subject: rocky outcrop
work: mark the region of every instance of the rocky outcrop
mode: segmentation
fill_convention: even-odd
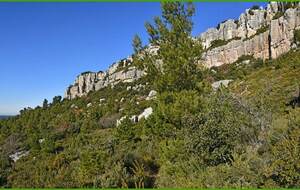
[[[150,100],[155,99],[157,95],[157,91],[153,90],[151,90],[146,98],[146,100]]]
[[[269,35],[268,31],[263,33],[259,34],[248,40],[244,41],[242,39],[238,40],[234,40],[223,46],[218,47],[210,50],[204,53],[203,57],[205,64],[206,67],[219,66],[225,64],[229,64],[234,62],[238,60],[238,58],[244,55],[253,55],[254,58],[268,59],[270,55],[269,54]]]
[[[9,155],[9,158],[13,160],[15,162],[16,162],[21,158],[27,156],[29,153],[29,151],[24,151],[26,150],[22,151],[18,151],[13,154]]]
[[[134,123],[138,123],[141,119],[147,119],[153,112],[153,108],[151,107],[149,107],[145,109],[144,110],[141,114],[137,116],[138,115],[134,115],[129,118],[130,121]],[[129,116],[124,116],[122,117],[116,121],[116,125],[117,127]]]
[[[106,72],[102,72],[102,71],[96,73],[94,72],[87,72],[83,73],[78,76],[77,77],[73,85],[69,86],[66,91],[65,94],[65,98],[70,99],[83,96],[92,91],[96,91],[108,86],[113,86],[120,82],[128,83],[138,79],[145,73],[133,66],[130,66],[132,60],[133,59],[129,58],[123,60],[112,65]]]
[[[229,83],[230,83],[234,80],[226,79],[228,80],[223,80],[217,81],[213,83],[212,82],[212,86],[213,90],[216,90],[220,88],[221,86],[228,87]]]
[[[210,28],[196,39],[201,40],[205,51],[202,55],[200,63],[209,68],[215,66],[219,66],[236,62],[241,56],[249,55],[255,58],[264,60],[276,58],[296,46],[294,39],[294,33],[296,29],[300,28],[300,3],[295,2],[293,3],[270,2],[265,9],[261,7],[253,7],[243,12],[237,20],[228,20],[221,23],[215,28]],[[110,66],[108,70],[104,72],[85,72],[78,76],[75,81],[66,91],[65,98],[70,99],[83,96],[92,91],[96,91],[108,86],[113,86],[120,82],[129,83],[141,78],[145,73],[132,65],[133,57],[129,57]],[[143,52],[152,54],[156,54],[159,48],[150,44],[139,56],[143,56]],[[162,61],[157,59],[157,64],[160,65]],[[135,89],[128,85],[127,90]],[[215,44],[220,44],[219,46]]]
[[[64,98],[69,99],[73,99],[77,97],[81,97],[87,94],[92,91],[97,91],[105,87],[110,86],[112,87],[117,84],[121,82],[126,83],[130,83],[140,78],[145,74],[144,71],[138,69],[132,64],[134,59],[130,56],[125,59],[119,61],[111,65],[107,71],[103,72],[104,71],[94,72],[85,72],[79,75],[76,79],[73,84],[69,86],[65,92]],[[156,54],[159,48],[150,44],[144,50],[141,54],[142,57],[144,52],[152,54]]]
[[[290,9],[286,10],[283,16],[275,20],[271,20],[270,31],[270,48],[271,58],[276,58],[280,55],[284,53],[285,53],[291,49],[294,43],[294,33],[295,29],[299,29],[300,27],[300,6],[296,7],[298,8]]]
[[[147,119],[153,112],[153,111],[152,107],[148,107],[150,108],[146,108],[138,117],[138,121],[139,121],[143,118]]]
[[[203,55],[203,61],[205,66],[209,67],[232,63],[238,60],[238,58],[244,55],[251,55],[255,58],[265,59],[276,58],[280,55],[287,52],[293,47],[294,41],[294,31],[300,27],[300,8],[299,3],[289,3],[289,4],[278,2],[271,2],[266,9],[258,8],[260,9],[248,9],[241,15],[237,21],[229,20],[220,24],[218,28],[208,30],[202,34],[199,37],[207,51]],[[226,42],[225,45],[213,48],[209,48],[210,46],[215,40],[222,40]]]

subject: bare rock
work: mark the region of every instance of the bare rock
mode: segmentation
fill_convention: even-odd
[[[138,117],[138,121],[139,121],[143,118],[147,119],[153,112],[153,110],[150,106],[149,108],[146,108]]]
[[[233,81],[234,80],[229,80],[231,79],[227,80],[223,80],[217,81],[213,83],[212,84],[212,88],[215,90],[219,89],[221,86],[228,87],[229,83]]]
[[[151,90],[146,98],[146,100],[151,100],[156,98],[157,92],[158,91],[152,90]]]
[[[21,158],[28,155],[29,153],[29,151],[28,151],[22,150],[24,151],[18,151],[13,154],[9,155],[10,158],[15,162],[16,162]]]

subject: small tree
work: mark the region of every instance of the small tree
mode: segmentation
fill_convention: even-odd
[[[169,2],[165,3],[162,3],[162,18],[158,17],[154,18],[154,25],[147,22],[145,26],[150,37],[150,42],[152,45],[159,46],[159,50],[156,55],[147,55],[143,57],[149,75],[155,76],[154,79],[155,88],[160,92],[165,91],[177,91],[194,89],[199,78],[199,71],[196,64],[200,57],[201,57],[202,47],[199,41],[195,40],[191,37],[191,33],[193,24],[191,19],[194,14],[194,6],[190,3]],[[159,59],[162,64],[157,64]]]
[[[44,99],[43,104],[43,109],[46,109],[48,106],[48,100],[46,99]]]
[[[52,104],[54,105],[61,102],[62,98],[61,96],[55,96],[53,99]]]
[[[133,39],[132,44],[134,51],[135,54],[138,54],[142,49],[142,42],[139,36],[136,34]]]

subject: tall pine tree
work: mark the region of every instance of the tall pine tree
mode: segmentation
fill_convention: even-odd
[[[191,37],[191,33],[193,25],[192,20],[195,10],[193,4],[189,3],[173,2],[162,3],[162,17],[154,17],[154,24],[148,23],[145,26],[150,37],[149,40],[152,46],[158,46],[159,50],[155,55],[145,52],[141,59],[142,59],[148,73],[153,79],[155,87],[159,92],[168,91],[177,91],[194,89],[200,76],[198,67],[196,63],[198,62],[201,56],[202,48],[201,43]]]

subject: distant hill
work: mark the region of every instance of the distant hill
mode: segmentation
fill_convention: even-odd
[[[0,120],[9,118],[10,117],[14,117],[10,115],[0,115]]]

